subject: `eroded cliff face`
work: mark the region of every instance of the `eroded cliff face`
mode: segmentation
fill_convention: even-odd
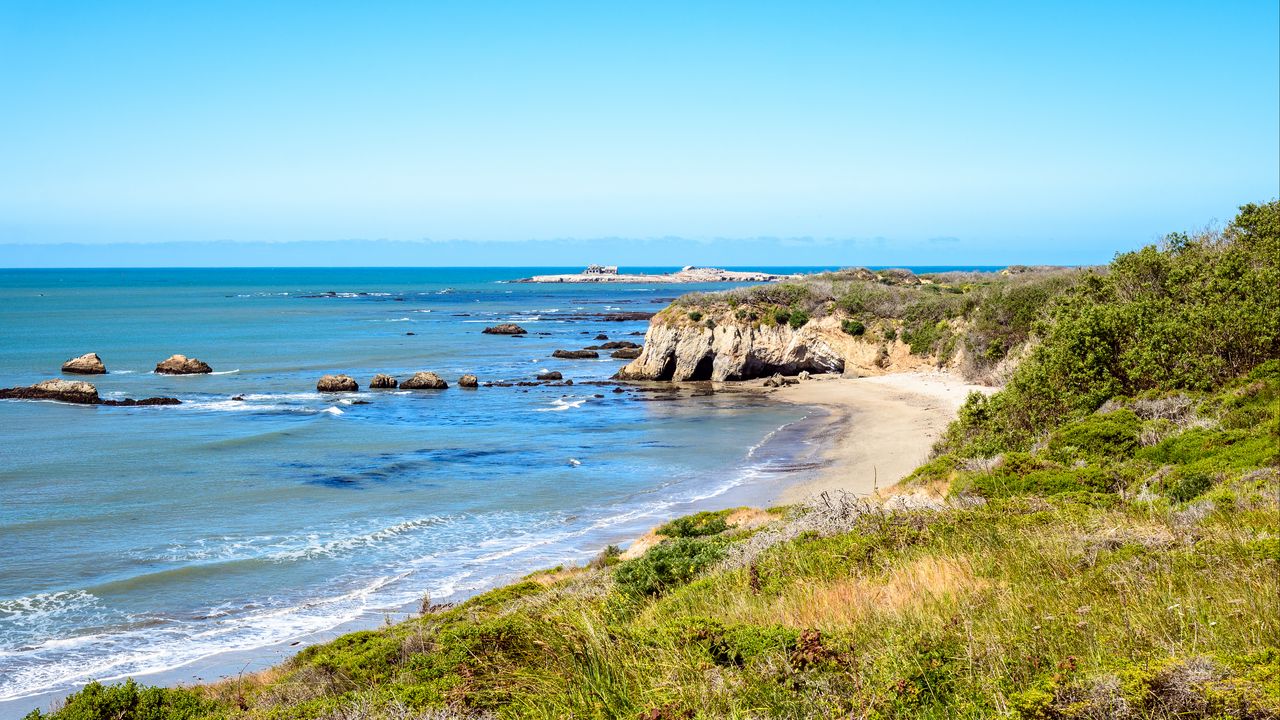
[[[852,337],[843,332],[838,318],[826,317],[811,321],[798,329],[768,322],[739,320],[729,312],[719,312],[695,321],[671,311],[665,311],[651,321],[640,356],[619,371],[614,377],[623,380],[742,380],[769,376],[777,373],[791,375],[804,371],[819,373],[831,372],[870,375],[900,371],[929,364],[929,359],[911,355],[909,348],[897,341],[887,343]]]

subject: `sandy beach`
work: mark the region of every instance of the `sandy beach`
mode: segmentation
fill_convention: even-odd
[[[844,490],[865,496],[892,486],[928,459],[933,444],[951,421],[970,392],[993,393],[997,388],[971,384],[956,374],[936,372],[911,372],[859,378],[821,376],[774,391],[773,397],[786,402],[824,407],[832,414],[828,427],[817,439],[830,443],[825,457],[828,464],[815,479],[782,488],[776,500],[784,504],[800,502],[823,491]]]

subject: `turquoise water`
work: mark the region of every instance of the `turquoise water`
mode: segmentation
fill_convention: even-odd
[[[170,407],[86,407],[47,402],[0,401],[0,701],[64,691],[87,681],[168,670],[202,658],[279,643],[414,605],[427,593],[436,602],[451,600],[541,567],[586,560],[606,544],[634,537],[664,518],[750,496],[766,497],[796,465],[803,444],[787,434],[807,412],[737,392],[672,401],[585,383],[606,380],[624,361],[560,361],[551,352],[590,345],[598,333],[639,342],[647,321],[607,322],[603,313],[656,311],[689,286],[507,284],[534,269],[0,270],[0,386],[26,385],[56,375],[65,358],[97,351],[111,374],[90,378],[104,397],[177,396],[184,404]],[[554,368],[577,382],[573,387],[499,387],[431,392],[365,391],[354,397],[317,394],[314,381],[324,373],[347,372],[366,387],[373,374],[433,370],[452,382],[468,371],[485,380],[520,381]],[[156,362],[177,352],[211,363],[213,376],[170,377],[150,373]],[[531,332],[525,339],[480,334],[487,323],[517,321]]]
[[[604,545],[640,534],[658,520],[761,479],[764,465],[748,448],[804,413],[740,395],[718,395],[668,403],[581,382],[607,379],[624,361],[563,361],[550,358],[552,350],[582,348],[599,333],[639,342],[647,321],[610,322],[600,313],[659,310],[681,287],[504,284],[533,270],[456,269],[270,270],[0,271],[0,386],[24,385],[57,375],[61,361],[91,350],[102,356],[111,374],[90,379],[104,397],[177,396],[182,406],[139,408],[85,407],[47,402],[0,402],[0,701],[72,687],[88,680],[163,670],[215,653],[284,641],[431,597],[444,602],[540,567],[586,560]],[[453,382],[466,371],[486,380],[525,380],[552,368],[579,383],[573,387],[450,389],[438,392],[360,392],[364,405],[313,391],[323,373],[348,372],[365,387],[373,374],[433,370]],[[212,376],[170,377],[150,373],[156,362],[177,351],[212,364]],[[500,321],[517,321],[532,333],[524,339],[481,335],[481,328]]]

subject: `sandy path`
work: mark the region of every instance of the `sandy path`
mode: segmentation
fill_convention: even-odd
[[[795,503],[827,490],[841,489],[860,494],[870,494],[893,485],[927,460],[933,445],[970,392],[993,392],[994,388],[969,384],[957,376],[941,372],[911,372],[864,378],[818,377],[776,391],[772,397],[788,402],[825,407],[831,412],[831,445],[826,457],[829,464],[816,479],[783,488],[777,500],[784,504]]]

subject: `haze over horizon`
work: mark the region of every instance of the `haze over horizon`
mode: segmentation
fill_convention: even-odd
[[[432,4],[343,9],[297,3],[193,5],[0,2],[0,267],[112,265],[560,265],[593,262],[654,265],[806,265],[1091,264],[1173,232],[1231,218],[1237,205],[1280,196],[1280,13],[1275,2],[956,7],[928,1],[890,7],[851,3],[604,6],[569,2],[510,8]]]

